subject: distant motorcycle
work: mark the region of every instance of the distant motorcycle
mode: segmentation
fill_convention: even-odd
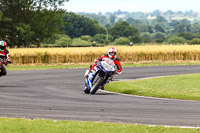
[[[109,58],[103,58],[102,61],[101,61],[98,63],[97,64],[94,68],[94,69],[90,71],[88,78],[85,78],[85,87],[84,92],[86,93],[95,94],[96,92],[100,87],[106,83],[110,82],[109,81],[115,73],[115,70],[116,72],[114,61]],[[85,75],[88,74],[89,70],[86,70]]]
[[[4,65],[8,65],[6,64],[9,63],[13,63],[11,61],[7,61],[7,63],[5,62],[3,58],[0,58],[0,76],[2,76],[2,72],[4,68],[5,69]]]

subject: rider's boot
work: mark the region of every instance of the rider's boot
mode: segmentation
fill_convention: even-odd
[[[104,89],[105,84],[104,84],[100,87],[101,90],[105,90]]]

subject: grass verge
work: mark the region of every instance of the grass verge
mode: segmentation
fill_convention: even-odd
[[[97,122],[93,122],[73,121],[61,121],[49,120],[45,120],[33,119],[35,120],[16,118],[0,118],[0,133],[117,133],[148,133],[162,133],[160,132],[169,133],[198,133],[200,132],[200,128],[185,128],[171,127],[153,126],[141,125],[125,124],[113,123]]]
[[[87,68],[88,66],[88,69],[90,64],[58,64],[54,65],[48,64],[34,65],[34,64],[32,65],[10,65],[6,66],[6,68],[8,71],[21,70],[34,70],[49,69],[62,69],[77,68]]]
[[[70,63],[72,64],[39,64],[35,65],[37,64],[27,65],[20,65],[10,64],[5,68],[9,71],[10,70],[31,70],[48,69],[61,69],[78,68],[89,68],[89,66],[93,63],[80,63],[74,64]],[[127,63],[122,63],[122,67],[134,67],[151,66],[169,66],[186,65],[200,65],[200,62],[193,62],[189,61],[179,62],[166,62],[152,61],[150,62],[135,62],[131,63],[125,62]]]
[[[200,100],[200,84],[199,80],[200,78],[200,74],[183,74],[185,75],[171,76],[158,78],[146,79],[131,81],[114,82],[106,85],[106,90],[114,92],[129,94],[143,96],[157,97],[164,98],[178,99],[187,100]]]

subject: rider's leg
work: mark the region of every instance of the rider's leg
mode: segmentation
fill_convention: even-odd
[[[88,78],[89,74],[92,69],[95,69],[93,68],[97,65],[95,64],[94,64],[90,66],[90,71],[89,69],[88,74],[85,75],[85,78]]]
[[[95,74],[95,71],[93,69],[88,75],[87,81],[88,89],[90,90],[92,88],[90,88],[92,85],[92,81]]]
[[[99,89],[104,90],[105,87],[104,86],[108,83],[110,82],[108,81],[112,81],[113,77],[112,75],[110,78],[109,76],[107,80],[106,78],[106,82],[104,82],[104,83],[101,87],[101,88]]]

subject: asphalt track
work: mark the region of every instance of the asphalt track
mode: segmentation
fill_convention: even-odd
[[[161,99],[157,99],[145,97],[129,96],[99,91],[94,95],[84,94],[83,90],[84,84],[83,75],[86,69],[57,69],[55,70],[43,70],[21,71],[9,71],[7,76],[3,77],[0,77],[0,117],[7,117],[28,118],[33,119],[38,118],[62,120],[72,120],[95,121],[113,122],[122,123],[133,123],[142,124],[159,125],[182,126],[200,127],[200,101],[179,100]],[[123,74],[115,76],[115,80],[126,80],[150,77],[172,75],[194,73],[200,73],[200,66],[165,66],[161,67],[129,67],[123,69]]]

